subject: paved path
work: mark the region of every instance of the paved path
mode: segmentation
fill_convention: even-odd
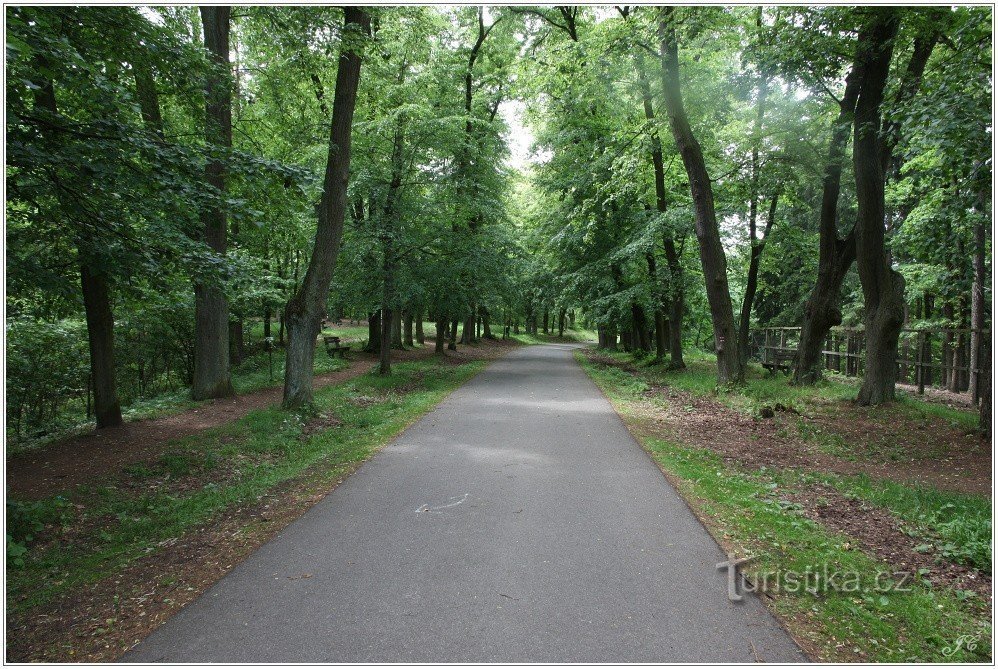
[[[130,662],[647,662],[802,661],[805,657],[756,598],[733,604],[726,597],[726,575],[714,567],[725,556],[628,432],[603,396],[572,358],[570,347],[550,345],[517,349],[466,384],[345,481],[338,488],[125,656]]]

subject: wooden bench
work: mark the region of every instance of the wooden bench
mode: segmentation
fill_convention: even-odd
[[[765,361],[761,363],[763,367],[767,369],[770,373],[775,374],[778,370],[788,373],[791,371],[796,356],[796,352],[789,350],[777,349],[772,351],[774,358],[773,360]]]
[[[334,357],[338,355],[345,360],[345,353],[350,350],[350,346],[342,343],[340,337],[332,336],[324,336],[323,338],[326,351],[330,357]]]

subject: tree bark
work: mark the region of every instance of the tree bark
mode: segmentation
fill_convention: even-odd
[[[415,309],[415,339],[421,347],[425,344],[425,340],[423,320],[423,309],[421,305]]]
[[[402,315],[401,311],[397,309],[392,309],[393,313],[391,331],[391,348],[398,350],[403,350],[402,329]]]
[[[123,421],[116,389],[114,351],[114,322],[110,302],[109,287],[105,275],[91,269],[85,259],[81,264],[81,283],[87,326],[89,344],[91,376],[94,394],[94,412],[97,428],[103,428],[121,425]]]
[[[361,55],[353,38],[358,33],[370,34],[370,20],[365,10],[359,7],[344,7],[344,33],[336,79],[327,162],[322,195],[317,211],[318,222],[310,261],[301,287],[289,301],[286,310],[289,343],[287,350],[283,403],[284,408],[310,407],[313,403],[313,372],[316,337],[320,327],[320,320],[338,255],[347,203],[347,185],[349,173],[352,123],[361,68]]]
[[[681,266],[673,234],[666,230],[663,234],[669,277],[668,295],[663,293],[655,264],[654,254],[649,252],[647,260],[655,287],[656,301],[655,320],[657,357],[664,358],[667,340],[670,351],[670,368],[681,369],[685,367],[682,349],[682,326],[684,302],[684,286]],[[658,131],[651,130],[651,155],[654,177],[657,211],[664,214],[667,209],[663,154]],[[652,124],[655,120],[650,83],[645,72],[643,53],[639,48],[636,52],[636,63],[645,119]],[[665,314],[666,305],[669,313],[667,320]],[[669,328],[665,326],[668,319]]]
[[[873,10],[871,19],[860,33],[858,44],[857,59],[863,70],[861,89],[856,106],[854,129],[854,166],[858,205],[856,228],[856,246],[857,264],[864,294],[866,337],[866,366],[858,400],[862,406],[893,401],[897,374],[896,361],[898,338],[905,319],[904,278],[890,266],[885,245],[884,159],[879,130],[881,126],[880,107],[882,103],[899,22],[896,8],[879,7]]]
[[[695,211],[695,229],[699,244],[701,261],[714,333],[714,343],[717,360],[719,384],[740,383],[744,381],[744,369],[738,349],[738,340],[727,277],[726,259],[715,214],[712,187],[701,150],[687,119],[681,91],[676,33],[672,22],[673,7],[660,8],[659,32],[662,67],[662,88],[673,136],[687,172]]]
[[[482,320],[482,339],[495,339],[495,337],[491,330],[491,326],[490,322],[491,318],[491,314],[488,308],[482,306],[480,309]]]
[[[986,264],[986,245],[987,231],[985,226],[986,204],[989,193],[981,189],[979,193],[977,209],[981,218],[975,226],[974,231],[975,244],[973,264],[974,270],[971,305],[971,319],[970,368],[969,385],[974,403],[981,400],[983,391],[980,374],[975,370],[984,368],[982,364],[982,347],[984,343],[982,334],[986,321],[985,287],[987,283]]]
[[[846,78],[845,91],[839,103],[839,114],[834,124],[826,162],[819,222],[819,265],[816,283],[804,307],[804,314],[797,357],[794,366],[793,382],[798,385],[812,385],[822,378],[821,352],[829,330],[843,321],[839,304],[842,283],[855,258],[855,238],[854,229],[843,239],[838,238],[837,213],[844,156],[853,122],[860,85],[860,74],[855,65]]]
[[[751,160],[751,184],[749,222],[750,263],[746,285],[746,289],[742,302],[739,332],[739,350],[743,362],[747,362],[749,355],[749,333],[752,308],[756,290],[759,262],[775,213],[777,198],[775,194],[771,203],[770,214],[761,240],[756,239],[758,211],[760,172],[760,146],[767,99],[769,90],[769,72],[763,71],[759,78],[756,115],[753,128]],[[762,30],[762,6],[757,9],[757,29]]]
[[[393,310],[386,308],[381,311],[381,323],[379,354],[379,375],[390,375],[391,371],[391,347],[394,318]]]
[[[451,323],[450,332],[448,338],[449,339],[447,348],[450,350],[457,350],[458,331],[459,323],[458,319],[453,319]]]
[[[408,310],[403,313],[403,346],[414,347],[413,328],[414,321],[412,311]]]
[[[992,436],[992,393],[993,373],[987,373],[982,391],[979,421],[979,430],[986,439],[990,440]],[[984,341],[982,355],[982,367],[987,368],[991,368],[991,349],[989,341]]]
[[[376,353],[380,354],[382,338],[382,311],[379,309],[368,314],[368,343],[364,351],[370,353]]]
[[[444,354],[447,331],[447,322],[444,320],[438,320],[436,324],[435,349],[435,353],[440,354]]]
[[[229,363],[229,307],[223,288],[216,276],[207,280],[200,278],[195,281],[195,362],[192,395],[195,400],[232,396],[234,392],[231,382]],[[229,66],[229,7],[223,6],[216,7],[202,6],[200,10],[204,33],[204,43],[210,54],[213,68],[207,76],[205,92],[205,138],[207,147],[218,154],[232,149],[231,114],[231,88]],[[204,231],[204,241],[210,249],[220,256],[225,256],[227,244],[227,213],[219,202],[202,209],[200,216]],[[225,165],[217,154],[208,159],[205,169],[205,181],[222,197],[226,191]]]
[[[476,308],[473,304],[469,313],[464,320],[461,339],[460,343],[465,345],[473,343],[475,340]]]
[[[757,288],[760,260],[774,220],[779,197],[777,193],[772,198],[766,223],[761,240],[756,240],[756,229],[755,212],[751,212],[750,221],[750,240],[751,244],[750,261],[746,283],[746,288],[742,303],[739,339],[742,359],[747,362],[749,355],[749,336],[751,313]]]
[[[810,386],[822,378],[821,352],[830,329],[842,322],[840,303],[842,283],[856,257],[855,225],[844,238],[839,239],[837,224],[837,204],[839,196],[842,164],[852,125],[862,74],[856,63],[846,78],[845,90],[839,103],[840,111],[833,128],[826,164],[819,227],[820,240],[818,278],[805,306],[798,353],[794,366],[793,384]],[[916,38],[914,49],[895,99],[895,105],[903,105],[917,94],[927,61],[939,37],[938,26],[930,25],[926,32]],[[893,153],[902,129],[899,120],[884,124],[881,132],[883,142],[881,157],[884,178],[900,172],[900,162]],[[857,58],[861,45],[857,44]]]
[[[84,239],[77,239],[77,246],[81,277],[81,288],[84,306],[90,355],[90,381],[93,388],[93,408],[97,428],[114,427],[123,423],[116,387],[116,369],[114,359],[114,322],[110,299],[110,290],[106,275],[99,268],[99,264],[89,259]],[[35,91],[34,104],[53,116],[57,115],[58,109],[54,85],[51,80],[45,78],[39,88]],[[39,65],[47,66],[47,60],[38,56]],[[63,207],[68,213],[70,207]]]

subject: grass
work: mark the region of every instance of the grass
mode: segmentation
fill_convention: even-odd
[[[857,549],[851,541],[802,515],[798,506],[780,499],[780,492],[788,487],[807,490],[806,483],[820,481],[894,512],[915,530],[955,549],[952,558],[989,570],[991,562],[991,502],[984,498],[855,477],[762,469],[750,472],[727,464],[712,451],[650,437],[638,437],[646,449],[706,521],[715,536],[737,555],[755,557],[746,570],[756,584],[763,580],[773,585],[770,603],[797,636],[816,650],[821,659],[887,662],[990,662],[992,628],[989,609],[962,592],[918,582],[903,591],[885,587],[892,579],[877,580],[877,574],[894,572],[892,567]],[[581,354],[576,356],[626,421],[634,420],[653,400],[640,395],[649,382],[668,382],[690,392],[711,393],[698,360],[687,373],[639,367],[639,377],[615,367],[598,366]],[[743,399],[733,396],[742,390],[727,389],[722,393],[728,404],[748,411],[757,402],[815,402],[801,388],[784,391],[764,379],[750,379]],[[811,391],[820,402],[836,397],[844,391],[833,381]],[[810,590],[792,589],[794,575],[814,575]],[[976,639],[976,644],[956,644],[959,638]],[[823,577],[827,573],[845,575],[839,579]]]
[[[552,343],[591,343],[597,341],[597,336],[595,331],[582,328],[570,329],[565,330],[562,337],[559,337],[555,334],[545,334],[541,333],[534,335],[523,333],[511,335],[512,339],[526,345]]]
[[[954,562],[974,567],[986,573],[992,570],[992,501],[985,497],[938,490],[925,486],[904,485],[891,481],[873,480],[865,476],[846,477],[827,475],[822,477],[825,482],[847,494],[889,510],[906,523],[915,535],[926,539],[926,550],[931,550]]]
[[[208,523],[227,510],[258,499],[282,483],[319,470],[329,479],[348,472],[486,365],[482,360],[454,366],[433,359],[394,364],[392,377],[364,375],[346,383],[317,390],[315,397],[317,414],[289,413],[276,408],[256,410],[237,421],[176,442],[156,463],[131,466],[125,475],[125,486],[114,479],[76,491],[83,508],[74,510],[55,498],[34,503],[45,524],[50,524],[48,541],[30,542],[21,567],[14,565],[7,572],[8,610],[18,614],[46,603],[67,590],[81,588],[119,572],[126,565],[159,549],[162,543]],[[312,433],[305,427],[315,419],[334,419],[338,426]],[[60,525],[69,532],[59,533]]]

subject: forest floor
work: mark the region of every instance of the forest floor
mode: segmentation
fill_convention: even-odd
[[[68,490],[130,465],[157,460],[170,442],[237,420],[252,411],[281,402],[283,387],[276,386],[220,399],[206,401],[193,408],[158,417],[127,422],[119,427],[92,431],[37,448],[16,453],[7,462],[8,484],[9,493],[21,499],[37,500]],[[340,369],[316,375],[313,382],[316,389],[340,383],[368,372],[377,360],[377,355],[354,351],[349,360],[332,362]],[[432,345],[420,348],[393,352],[393,362],[400,362],[421,359],[433,354]]]
[[[24,543],[12,553],[8,544],[7,601],[7,661],[109,661],[115,658],[328,493],[379,448],[492,360],[519,344],[514,341],[487,341],[436,357],[429,342],[421,349],[393,353],[393,376],[385,378],[371,373],[375,356],[357,353],[340,369],[316,378],[316,413],[280,411],[280,388],[259,390],[164,417],[130,423],[110,437],[83,436],[18,455],[8,463],[8,529]]]
[[[883,568],[913,588],[904,592],[884,592],[870,587],[854,593],[836,591],[824,583],[814,595],[777,589],[766,599],[815,659],[842,661],[979,661],[990,658],[992,595],[991,509],[992,465],[991,443],[975,433],[976,413],[951,403],[926,402],[908,397],[889,407],[858,407],[853,401],[857,388],[853,381],[829,380],[812,389],[790,388],[785,377],[769,376],[752,366],[746,386],[716,391],[713,365],[707,360],[694,360],[685,371],[672,371],[626,354],[591,350],[579,357],[633,432],[729,554],[756,557],[745,573],[768,584],[764,574],[821,572],[823,567],[854,568],[865,578]]]

